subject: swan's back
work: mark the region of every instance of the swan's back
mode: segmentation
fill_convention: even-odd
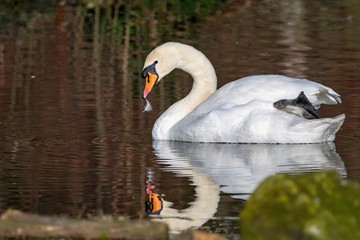
[[[281,75],[257,75],[255,76],[250,76],[242,78],[236,81],[230,82],[219,89],[202,104],[197,107],[193,112],[193,114],[202,114],[206,111],[210,111],[217,108],[220,108],[229,104],[243,105],[254,100],[259,101],[268,101],[273,103],[281,99],[288,99],[295,98],[302,90],[313,105],[319,107],[319,105],[323,103],[330,104],[338,104],[336,98],[340,99],[340,96],[330,88],[315,82],[304,79],[292,78]]]

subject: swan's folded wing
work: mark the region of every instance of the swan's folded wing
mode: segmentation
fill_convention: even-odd
[[[316,94],[318,101],[317,101],[319,105],[322,104],[326,104],[331,105],[338,104],[342,103],[341,98],[341,96],[332,90],[331,89],[327,89],[320,87],[319,90],[320,91]]]

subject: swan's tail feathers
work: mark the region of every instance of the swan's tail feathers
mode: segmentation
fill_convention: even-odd
[[[328,141],[332,141],[335,139],[335,135],[340,129],[344,122],[345,118],[345,114],[342,114],[332,118],[327,118],[323,120],[327,120],[328,127],[327,128],[323,136],[324,140]]]
[[[339,131],[344,122],[345,118],[345,114],[342,114],[332,118],[324,118],[311,120],[300,123],[297,127],[301,130],[301,129],[305,130],[312,129],[312,132],[307,134],[312,134],[315,140],[314,142],[323,142],[334,141],[336,133]]]
[[[302,90],[296,99],[283,99],[276,102],[273,105],[275,108],[297,115],[301,117],[310,118],[320,118],[319,114],[317,110],[311,103],[306,96]]]

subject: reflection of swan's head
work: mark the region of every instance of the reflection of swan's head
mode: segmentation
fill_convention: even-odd
[[[212,181],[208,176],[200,173],[196,167],[192,166],[186,158],[185,159],[181,158],[181,154],[167,145],[155,141],[153,146],[159,162],[161,162],[167,165],[166,170],[173,172],[180,176],[188,177],[195,187],[195,201],[189,203],[189,208],[178,210],[172,207],[173,203],[166,200],[166,195],[163,199],[163,208],[160,214],[160,218],[155,218],[154,221],[161,221],[167,223],[170,229],[171,233],[180,233],[180,232],[190,228],[197,228],[201,226],[214,216],[217,210],[219,200],[220,200],[219,186]],[[161,147],[159,148],[159,143]]]

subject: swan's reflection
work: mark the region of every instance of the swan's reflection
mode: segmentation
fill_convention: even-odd
[[[342,177],[346,177],[346,171],[343,163],[340,157],[336,152],[334,143],[290,145],[256,144],[216,144],[175,142],[167,141],[153,141],[154,152],[157,157],[157,161],[163,164],[166,171],[170,171],[182,176],[188,176],[195,186],[196,199],[188,209],[179,211],[171,208],[172,204],[164,199],[164,207],[161,214],[164,218],[162,220],[168,223],[171,229],[175,232],[186,229],[190,227],[198,227],[202,225],[216,213],[220,191],[229,194],[234,198],[238,198],[247,199],[263,179],[271,175],[277,173],[289,173],[312,172],[327,169],[336,169]]]

